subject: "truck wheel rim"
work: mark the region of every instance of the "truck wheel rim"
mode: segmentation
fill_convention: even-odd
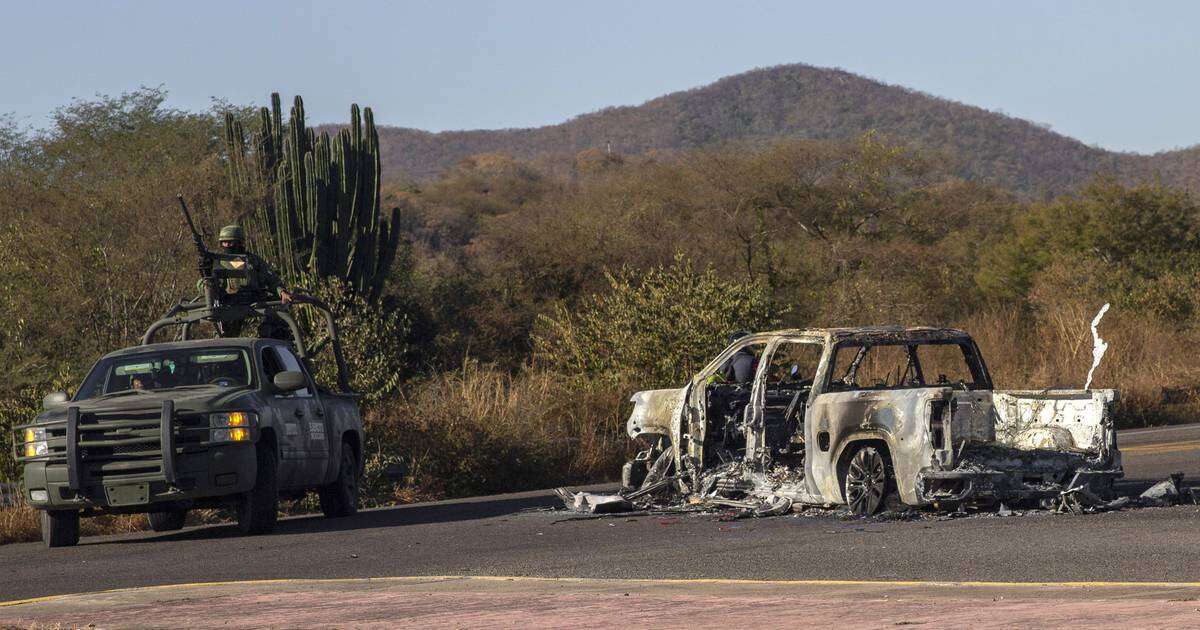
[[[874,449],[866,448],[855,454],[850,463],[846,479],[847,500],[853,512],[864,515],[873,514],[878,508],[884,495],[886,480],[886,474],[883,459]]]

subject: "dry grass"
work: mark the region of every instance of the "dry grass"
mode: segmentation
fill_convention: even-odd
[[[532,369],[515,375],[468,361],[460,370],[435,377],[413,388],[407,397],[368,413],[368,485],[382,502],[512,491],[614,477],[630,445],[623,431],[632,385],[566,377]]]
[[[1098,331],[1109,347],[1094,375],[1092,387],[1118,389],[1121,395],[1116,409],[1118,426],[1122,428],[1195,421],[1200,415],[1200,400],[1187,392],[1200,385],[1200,365],[1193,359],[1200,345],[1200,330],[1182,330],[1152,318],[1127,314],[1112,309],[1102,321]],[[973,334],[983,352],[998,388],[1013,389],[1058,387],[1083,388],[1092,360],[1092,342],[1090,324],[1098,309],[1096,304],[1074,304],[1065,301],[1051,308],[1024,314],[1014,308],[985,312],[960,323],[960,327]],[[1179,402],[1167,403],[1165,393],[1173,390],[1184,390]]]
[[[19,542],[26,542],[40,540],[37,511],[24,505],[19,506],[0,508],[0,544]]]
[[[0,544],[39,541],[40,537],[38,511],[26,505],[0,508]],[[81,535],[88,536],[125,533],[148,530],[148,524],[144,515],[106,515],[81,520]]]

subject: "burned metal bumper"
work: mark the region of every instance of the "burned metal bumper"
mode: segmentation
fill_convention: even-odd
[[[1123,476],[1122,468],[1104,469],[1079,469],[1048,473],[1031,473],[1027,470],[963,469],[941,470],[926,467],[918,473],[916,488],[918,499],[922,504],[955,503],[994,500],[1015,503],[1026,501],[1060,497],[1063,492],[1082,486],[1102,495],[1111,493],[1112,482]]]

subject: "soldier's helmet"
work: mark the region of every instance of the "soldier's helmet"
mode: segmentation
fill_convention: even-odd
[[[218,238],[219,242],[233,241],[239,243],[244,243],[244,231],[242,227],[237,225],[227,225],[220,230]]]

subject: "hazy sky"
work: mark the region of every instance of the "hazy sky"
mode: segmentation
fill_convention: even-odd
[[[205,110],[214,96],[238,103],[264,103],[272,91],[304,95],[312,122],[343,122],[351,101],[374,107],[378,122],[431,130],[535,126],[555,122],[605,106],[631,104],[758,67],[797,62],[842,69],[1053,126],[1055,130],[1105,148],[1149,152],[1200,143],[1200,3],[1194,2],[740,2],[563,2],[403,2],[314,1],[310,2],[96,2],[0,0],[0,112],[12,112],[24,125],[44,126],[49,112],[77,97],[120,93],[142,85],[166,87],[173,107]]]

